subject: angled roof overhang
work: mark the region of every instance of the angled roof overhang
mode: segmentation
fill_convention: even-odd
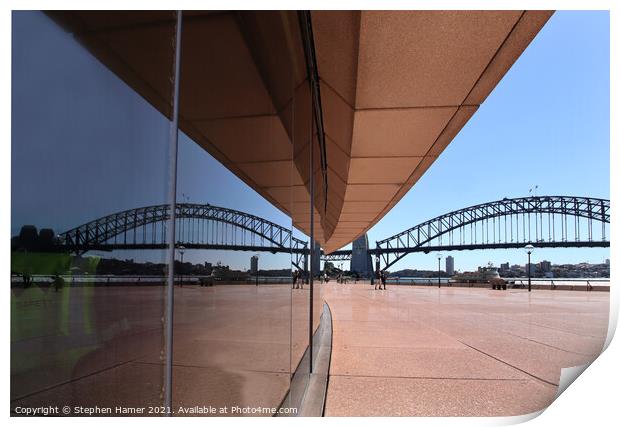
[[[312,12],[326,136],[330,196],[338,222],[333,234],[324,244],[326,251],[332,251],[347,244],[378,222],[406,193],[424,173],[463,127],[549,18],[552,12],[540,11],[352,11],[333,12]]]
[[[552,15],[549,11],[319,11],[311,13],[315,53],[318,71],[327,169],[313,168],[328,185],[319,187],[314,201],[323,198],[325,204],[315,203],[315,236],[327,253],[346,245],[377,223],[411,188],[458,133]],[[186,134],[261,195],[292,217],[296,227],[309,234],[309,171],[297,158],[307,145],[299,144],[291,151],[292,136],[313,131],[291,127],[292,109],[310,108],[307,71],[296,12],[187,12],[184,19],[181,90],[180,127]],[[163,114],[170,116],[171,92],[173,12],[49,12],[50,16],[70,30],[100,60]],[[287,52],[284,59],[273,52]]]

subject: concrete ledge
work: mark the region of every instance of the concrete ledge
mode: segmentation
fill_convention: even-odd
[[[327,303],[324,303],[320,326],[315,335],[315,344],[316,355],[313,361],[314,370],[310,375],[308,386],[301,406],[301,410],[298,416],[317,417],[323,416],[327,390],[332,348],[332,325],[331,312]]]
[[[314,335],[313,360],[313,373],[307,373],[308,360],[310,356],[308,347],[291,381],[291,387],[280,407],[298,407],[297,416],[314,417],[323,416],[327,391],[329,371],[331,359],[332,345],[332,324],[331,311],[328,305],[324,303],[320,324]],[[302,385],[303,380],[307,381],[303,396],[299,396]],[[275,416],[295,416],[295,414],[278,414]],[[291,394],[297,394],[296,398]]]

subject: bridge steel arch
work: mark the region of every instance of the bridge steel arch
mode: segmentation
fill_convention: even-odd
[[[538,247],[609,247],[606,224],[610,224],[610,201],[605,199],[569,196],[534,196],[500,200],[472,206],[442,215],[424,222],[388,238],[376,242],[376,249],[369,251],[382,258],[383,271],[410,253],[449,250],[494,249],[501,248],[519,248],[527,244],[532,244]],[[595,228],[596,223],[600,228]]]
[[[176,213],[176,247],[182,246],[188,249],[216,249],[258,251],[268,251],[274,253],[293,253],[293,265],[300,269],[305,268],[308,251],[306,242],[293,236],[291,230],[267,220],[241,211],[205,204],[180,203],[175,205]],[[165,204],[137,208],[111,214],[91,221],[60,234],[59,239],[64,249],[79,254],[92,250],[141,249],[167,249],[167,221],[170,215],[170,205]]]

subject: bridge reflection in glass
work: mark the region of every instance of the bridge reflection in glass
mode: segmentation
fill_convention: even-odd
[[[14,14],[14,51],[23,53],[14,64],[14,94],[12,234],[11,407],[44,405],[99,407],[166,407],[166,368],[172,366],[172,410],[193,406],[274,408],[299,405],[308,381],[313,355],[311,340],[320,318],[322,295],[312,279],[307,237],[292,228],[322,221],[320,210],[311,207],[326,198],[320,172],[323,164],[299,18],[294,12],[193,12],[184,17],[181,38],[182,75],[174,76],[176,13],[154,12],[145,21],[134,12],[22,12]],[[179,142],[176,201],[170,199],[168,173],[177,156],[170,152],[169,128],[173,103],[173,82],[180,81]],[[210,164],[217,162],[236,172],[253,169],[254,185],[275,196],[266,201],[230,174],[224,180]],[[174,270],[174,301],[166,301],[166,278]],[[175,212],[175,249],[169,246],[171,212]],[[264,152],[279,153],[278,161],[260,161]],[[299,272],[299,288],[291,289],[292,270]],[[128,31],[142,36],[131,39],[140,45],[126,45]],[[170,249],[175,251],[174,266],[166,262]],[[168,409],[142,415],[168,415]],[[164,309],[173,302],[173,319]],[[143,60],[159,67],[140,68]],[[173,353],[167,355],[166,344],[173,342]],[[201,87],[205,93],[190,91],[188,87]],[[214,160],[206,151],[221,153]]]
[[[91,251],[83,253],[55,249],[58,233],[95,218],[140,204],[166,202],[169,134],[169,120],[112,74],[69,34],[41,12],[14,12],[13,17],[13,116],[12,151],[12,218],[11,295],[11,407],[66,406],[105,407],[162,406],[163,366],[160,361],[165,344],[164,325],[166,253],[163,247],[151,251],[111,252]],[[174,25],[161,25],[156,36],[144,41],[144,50],[161,52],[160,61],[172,67]],[[110,32],[108,42],[117,45],[123,41],[120,32]],[[174,76],[168,76],[157,89],[168,92]],[[124,275],[133,272],[148,277],[138,283]],[[77,36],[87,45],[88,31]],[[170,109],[170,101],[161,100],[161,107]],[[115,268],[108,258],[119,258]],[[162,18],[172,18],[173,14],[163,12]],[[140,263],[124,262],[129,257]]]

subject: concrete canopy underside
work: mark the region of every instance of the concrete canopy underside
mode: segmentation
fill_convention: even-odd
[[[315,236],[327,254],[349,243],[372,227],[406,194],[463,127],[553,13],[544,11],[322,11],[311,13],[320,86],[327,164],[326,189],[319,187],[315,199]],[[190,12],[184,15],[180,109],[180,129],[251,187],[292,218],[295,226],[309,235],[309,172],[299,160],[308,144],[295,142],[291,150],[292,139],[303,140],[312,130],[291,126],[293,114],[309,114],[309,92],[298,89],[308,84],[297,18],[294,12]],[[53,12],[49,14],[72,32],[94,55],[163,114],[170,116],[171,90],[173,12]],[[316,200],[327,191],[327,203],[324,207]],[[279,52],[287,52],[287,58],[277,57]]]
[[[465,124],[550,17],[550,12],[494,11],[390,11],[344,12],[312,12],[312,18],[321,88],[331,196],[340,212],[336,229],[324,246],[327,252],[344,246],[373,226],[400,200],[430,166]]]

